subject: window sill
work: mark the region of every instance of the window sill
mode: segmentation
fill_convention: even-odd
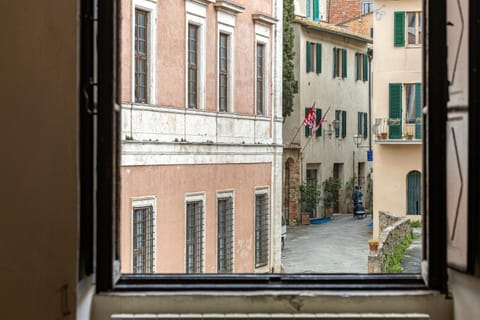
[[[375,144],[384,145],[421,145],[422,143],[422,139],[375,139]]]

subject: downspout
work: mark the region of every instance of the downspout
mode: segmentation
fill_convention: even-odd
[[[369,91],[368,94],[368,125],[369,149],[368,149],[370,154],[372,151],[372,115],[371,111],[372,107],[372,79],[373,73],[371,69],[371,64],[373,56],[373,51],[372,47],[367,49],[369,75],[368,84]]]

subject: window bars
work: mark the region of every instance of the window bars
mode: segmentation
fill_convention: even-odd
[[[148,12],[136,9],[135,12],[135,102],[143,103],[147,103],[148,96],[147,95],[148,89],[147,91],[148,57],[148,31]]]
[[[220,273],[229,273],[233,272],[233,240],[233,201],[231,197],[218,199],[218,224],[217,247],[217,271]]]
[[[133,273],[153,273],[153,240],[154,236],[153,219],[153,206],[137,207],[133,209]]]
[[[268,257],[269,239],[268,235],[269,227],[269,213],[268,198],[268,194],[257,194],[255,197],[255,267],[260,267],[268,265]]]
[[[203,273],[203,232],[204,228],[203,215],[203,201],[187,202],[186,237],[186,273]]]

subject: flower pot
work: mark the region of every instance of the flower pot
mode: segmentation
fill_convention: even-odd
[[[388,135],[387,132],[383,132],[379,135],[381,135],[381,139],[387,139]]]
[[[370,240],[368,241],[369,247],[371,252],[376,252],[378,248],[378,244],[379,244],[378,240]]]
[[[310,214],[309,212],[305,212],[301,214],[301,221],[302,225],[309,225],[310,223]]]

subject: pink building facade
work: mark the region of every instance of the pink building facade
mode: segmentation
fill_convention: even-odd
[[[133,0],[121,2],[120,89],[122,116],[122,157],[121,170],[120,269],[122,273],[245,273],[279,271],[281,243],[281,162],[282,148],[281,125],[281,31],[282,3],[275,0],[248,1],[180,0],[159,1],[147,0]]]

